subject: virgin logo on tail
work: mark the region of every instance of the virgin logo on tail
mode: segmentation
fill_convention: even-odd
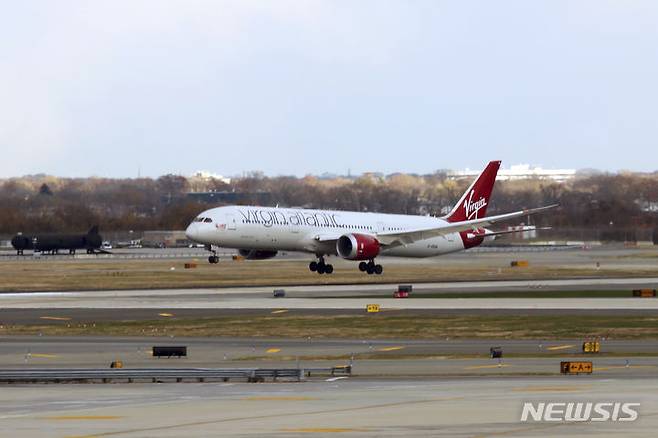
[[[445,218],[450,222],[456,222],[468,220],[480,219],[486,216],[486,212],[490,196],[491,196],[497,173],[501,163],[500,161],[491,161],[478,177],[464,193],[453,209]]]
[[[467,199],[465,199],[463,204],[465,212],[466,220],[479,219],[478,215],[479,211],[487,206],[487,203],[484,197],[479,197],[481,198],[473,203],[473,197],[476,191],[472,189]]]

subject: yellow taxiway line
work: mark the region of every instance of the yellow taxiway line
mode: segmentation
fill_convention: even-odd
[[[393,346],[389,347],[384,347],[377,350],[377,351],[384,352],[400,350],[406,348],[403,346]]]

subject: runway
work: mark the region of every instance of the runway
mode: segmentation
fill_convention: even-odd
[[[391,298],[398,284],[324,285],[281,287],[261,287],[184,289],[123,290],[117,291],[28,292],[0,294],[0,308],[5,309],[137,309],[265,309],[284,308],[288,309],[363,310],[367,304],[376,303],[387,309],[466,311],[486,309],[491,310],[575,310],[590,311],[595,310],[658,311],[658,300],[630,298],[632,288],[658,288],[658,278],[595,279],[494,281],[486,282],[455,282],[414,284],[413,298],[403,299]],[[607,290],[628,289],[629,298],[533,298],[533,293],[557,290]],[[468,292],[482,292],[521,291],[527,294],[527,298],[488,298],[468,299]],[[413,299],[427,293],[458,293],[464,293],[464,298],[433,298]],[[272,289],[285,289],[286,298],[273,298]],[[369,298],[358,298],[365,295]]]

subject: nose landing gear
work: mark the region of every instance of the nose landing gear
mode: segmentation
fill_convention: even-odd
[[[366,272],[370,275],[374,274],[381,275],[383,271],[383,267],[379,264],[375,264],[374,259],[373,259],[368,262],[363,261],[359,263],[359,270],[362,272]]]
[[[219,256],[217,256],[217,252],[215,248],[214,250],[212,245],[206,245],[204,248],[212,253],[208,258],[208,262],[211,264],[215,264],[219,263]]]
[[[319,274],[329,274],[333,273],[333,265],[325,263],[324,257],[319,257],[319,261],[313,261],[309,263],[309,270],[312,272],[316,272]]]

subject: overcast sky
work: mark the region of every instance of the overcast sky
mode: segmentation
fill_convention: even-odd
[[[22,1],[0,0],[0,177],[45,173],[63,176],[127,176],[183,173],[204,169],[227,175],[258,169],[270,175],[368,171],[428,173],[441,168],[478,168],[491,159],[503,159],[503,165],[526,163],[547,167],[658,170],[658,2],[625,0],[467,1],[355,1],[349,0],[175,1]]]

